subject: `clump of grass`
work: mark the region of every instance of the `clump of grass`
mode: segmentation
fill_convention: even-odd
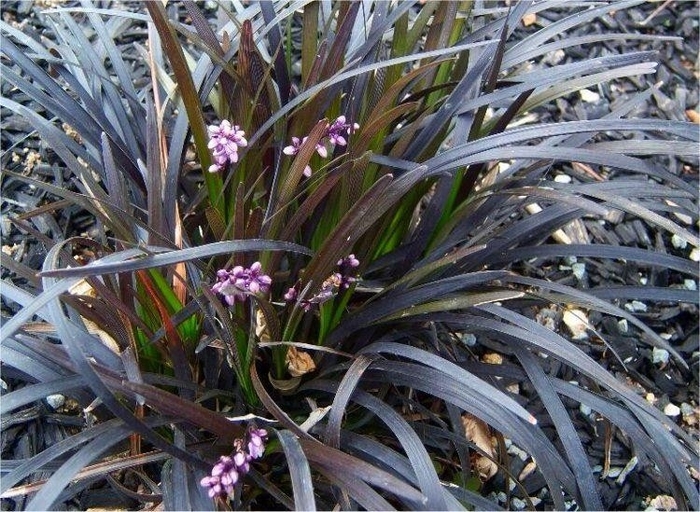
[[[566,31],[608,12],[610,5],[571,6],[571,14],[516,41],[512,37],[524,15],[556,7],[551,1],[479,8],[469,3],[294,2],[218,5],[216,25],[193,1],[167,5],[149,1],[140,13],[86,7],[47,11],[56,39],[35,39],[2,22],[2,77],[44,108],[42,114],[6,97],[0,105],[24,116],[51,147],[74,187],[69,189],[5,171],[6,179],[22,180],[93,214],[100,231],[96,237],[44,240],[48,250],[34,291],[7,282],[1,294],[24,309],[3,325],[3,361],[26,386],[3,396],[2,413],[19,410],[49,394],[66,393],[91,410],[91,421],[9,470],[0,487],[5,496],[31,495],[28,508],[48,508],[119,469],[130,468],[168,508],[212,508],[211,496],[240,508],[498,508],[487,492],[512,489],[533,503],[509,462],[505,445],[512,442],[534,460],[548,506],[563,509],[569,499],[590,510],[605,508],[591,460],[596,458],[568,404],[578,402],[608,431],[623,431],[628,456],[683,506],[698,502],[697,489],[687,470],[699,461],[694,440],[614,376],[624,362],[596,360],[574,340],[541,324],[534,312],[557,305],[626,320],[642,344],[669,351],[680,368],[686,364],[669,343],[615,301],[629,297],[697,304],[696,295],[677,288],[618,287],[583,290],[524,272],[522,262],[542,263],[573,256],[591,261],[623,260],[697,276],[697,266],[683,257],[563,238],[570,227],[620,211],[698,246],[698,235],[661,214],[670,210],[696,219],[697,189],[654,163],[649,154],[693,155],[699,138],[691,124],[625,117],[651,93],[644,90],[599,120],[519,124],[532,109],[596,83],[654,71],[652,52],[619,53],[545,69],[536,63],[544,53],[581,42],[566,39]],[[605,181],[562,184],[552,179],[552,169],[584,162],[600,172],[622,168],[626,173]],[[271,436],[263,457],[246,458],[242,438],[264,431]],[[148,67],[147,83],[135,86],[126,48],[134,49]],[[600,141],[597,134],[628,131],[645,138],[643,146]],[[467,433],[469,423],[499,446],[494,450]],[[31,475],[48,471],[44,485],[16,486]],[[94,260],[77,266],[72,255],[86,247]],[[157,475],[136,469],[152,461],[165,461]],[[629,34],[604,34],[589,42],[629,39]],[[79,138],[68,137],[56,123],[69,123]],[[142,38],[124,47],[127,29]],[[498,364],[484,364],[485,352],[497,356]],[[486,478],[474,458],[490,466]]]

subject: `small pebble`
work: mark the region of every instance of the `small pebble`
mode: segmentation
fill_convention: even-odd
[[[629,329],[628,323],[626,319],[622,319],[618,321],[618,326],[620,333],[626,333],[630,330]]]
[[[575,500],[571,500],[569,501],[565,501],[564,505],[567,511],[575,511],[579,510],[579,506]]]
[[[511,443],[511,446],[507,449],[507,453],[511,455],[517,456],[519,458],[523,461],[527,460],[528,456],[526,452],[515,445]]]
[[[565,263],[570,266],[571,266],[576,263],[578,261],[576,256],[568,256],[564,258]]]
[[[676,234],[674,234],[671,239],[671,242],[674,248],[679,249],[685,249],[687,246],[688,242],[683,238]]]
[[[511,503],[514,509],[518,510],[522,510],[526,508],[527,504],[525,500],[516,497],[512,498]]]
[[[477,341],[476,336],[470,333],[464,333],[459,336],[460,341],[466,346],[468,347],[472,347],[476,345]]]
[[[586,313],[581,310],[574,309],[572,310],[567,310],[564,312],[562,320],[572,334],[572,338],[576,340],[588,339],[588,321]]]
[[[589,416],[591,414],[592,410],[590,407],[585,404],[581,403],[579,407],[580,412],[585,416]]]
[[[583,263],[576,263],[572,265],[572,271],[574,275],[578,280],[582,280],[586,273],[586,265]]]
[[[567,184],[572,182],[572,180],[571,176],[564,174],[558,174],[558,175],[554,177],[554,181],[558,183]]]
[[[631,302],[626,304],[625,305],[625,309],[632,312],[646,312],[647,308],[646,304],[643,303],[635,300]]]
[[[674,417],[678,416],[681,412],[680,408],[674,404],[670,403],[665,406],[663,411],[665,415],[672,417]]]
[[[680,409],[682,416],[686,416],[694,414],[694,408],[689,404],[685,402],[681,404]]]
[[[583,102],[590,103],[594,103],[600,101],[600,95],[597,93],[588,89],[581,89],[579,93]]]
[[[693,291],[697,290],[697,283],[692,279],[685,279],[683,285],[685,289]]]
[[[53,394],[46,397],[46,401],[49,406],[54,410],[60,408],[65,402],[65,396],[60,394]]]
[[[652,350],[652,362],[655,364],[667,364],[669,360],[669,351],[655,347]]]
[[[698,248],[693,248],[690,253],[689,255],[689,259],[696,262],[700,261],[700,251],[698,251]]]

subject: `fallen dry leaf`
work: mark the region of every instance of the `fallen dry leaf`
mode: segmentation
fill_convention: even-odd
[[[270,342],[270,337],[265,318],[262,310],[258,309],[256,312],[256,322],[255,331],[256,335],[261,342]]]
[[[537,465],[535,461],[530,461],[530,462],[526,464],[520,473],[518,477],[518,480],[522,482],[525,479],[533,473],[537,467]]]
[[[649,507],[652,507],[657,510],[664,510],[668,511],[673,510],[677,510],[677,505],[674,498],[670,496],[666,495],[660,495],[651,499],[647,498]]]
[[[503,359],[501,355],[497,353],[491,353],[491,352],[483,355],[482,359],[484,363],[490,364],[499,365],[503,363]]]
[[[294,377],[299,377],[316,369],[315,363],[308,353],[297,349],[293,346],[290,346],[287,353],[286,360],[289,373]]]
[[[494,447],[494,438],[491,433],[490,427],[482,420],[470,414],[466,413],[462,415],[462,424],[465,431],[465,437],[492,458],[489,458],[477,453],[472,456],[472,465],[477,471],[482,481],[486,481],[493,477],[498,471],[498,466],[492,459],[496,459],[496,451]]]

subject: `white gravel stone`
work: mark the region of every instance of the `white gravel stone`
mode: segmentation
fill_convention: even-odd
[[[699,248],[693,248],[690,253],[689,255],[689,259],[696,262],[700,261],[700,251],[697,249]]]
[[[47,404],[54,410],[60,408],[65,402],[65,396],[60,394],[47,395],[46,400]]]
[[[678,416],[681,412],[680,408],[674,404],[670,403],[665,406],[663,411],[665,415],[672,417],[674,417]]]
[[[674,234],[671,239],[671,242],[675,249],[685,249],[687,246],[688,242],[683,238],[676,234]]]
[[[682,286],[688,290],[694,291],[697,290],[697,284],[695,280],[691,279],[685,279],[684,281],[684,285]]]
[[[572,182],[572,177],[566,174],[559,174],[554,177],[554,181],[558,183],[567,184]]]
[[[626,319],[622,319],[618,321],[618,327],[621,333],[626,333],[630,330],[629,329],[628,323]]]
[[[590,103],[594,103],[600,101],[600,95],[597,93],[588,89],[581,89],[579,93],[583,102]]]
[[[694,408],[689,404],[685,402],[681,404],[680,409],[683,416],[687,416],[693,414],[694,414]]]
[[[668,364],[670,354],[667,350],[654,347],[652,350],[652,362],[655,364]]]
[[[477,341],[476,336],[470,333],[464,333],[459,336],[461,342],[468,347],[472,347],[476,345]]]
[[[624,305],[625,309],[632,312],[647,312],[647,305],[639,301],[634,300],[631,302]]]
[[[511,503],[514,509],[518,510],[522,510],[526,508],[527,504],[525,500],[516,497],[512,498]]]
[[[574,275],[578,280],[582,280],[586,273],[586,265],[583,263],[576,263],[572,265],[572,271]]]
[[[577,309],[572,309],[564,312],[562,320],[572,334],[573,339],[579,340],[588,338],[588,319],[586,314],[584,311]]]

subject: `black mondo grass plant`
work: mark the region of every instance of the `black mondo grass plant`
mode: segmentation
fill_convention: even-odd
[[[46,248],[40,269],[3,255],[2,300],[22,306],[13,317],[2,316],[2,372],[12,387],[0,404],[5,434],[48,396],[62,395],[73,408],[70,424],[44,420],[22,455],[2,462],[1,496],[28,510],[58,507],[94,486],[108,486],[132,508],[162,503],[166,509],[494,509],[516,507],[603,509],[615,506],[603,489],[612,458],[624,461],[626,476],[640,495],[669,494],[681,510],[698,507],[698,440],[643,397],[625,358],[594,323],[625,325],[637,358],[665,350],[675,370],[688,377],[691,371],[676,347],[624,305],[631,300],[689,306],[698,302],[697,292],[613,276],[598,286],[583,279],[550,279],[544,268],[575,262],[645,274],[661,268],[695,280],[699,270],[688,254],[698,243],[697,183],[662,166],[663,158],[697,154],[698,130],[692,123],[632,117],[653,91],[640,90],[597,119],[534,123],[529,112],[588,87],[655,71],[654,52],[624,52],[621,42],[654,37],[620,32],[568,38],[566,33],[614,9],[608,2],[315,2],[145,2],[128,11],[84,2],[43,12],[51,30],[39,35],[2,20],[1,81],[22,92],[24,100],[0,98],[2,110],[23,116],[53,160],[54,181],[7,170],[3,160],[3,186],[19,183],[45,194],[46,202],[14,216],[13,225]],[[630,245],[604,243],[589,230],[617,216],[632,218],[688,245],[672,255]],[[38,229],[35,219],[64,209],[91,214],[95,227],[89,232]],[[547,52],[604,43],[617,52],[555,65],[541,62]],[[554,9],[567,11],[557,21],[523,33],[522,18]],[[590,169],[567,184],[553,178],[577,165]],[[615,11],[641,3],[618,0]]]

